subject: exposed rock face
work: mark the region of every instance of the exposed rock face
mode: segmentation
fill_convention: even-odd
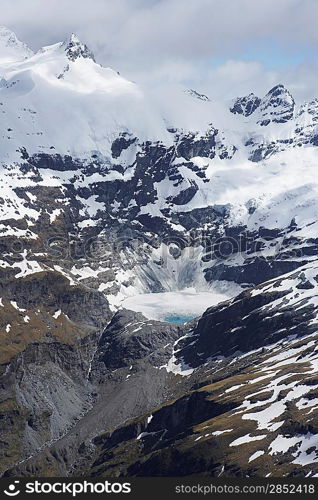
[[[159,366],[166,358],[165,353],[160,353],[163,346],[172,343],[180,337],[182,331],[182,327],[174,326],[169,324],[146,320],[141,313],[136,313],[132,311],[122,310],[114,315],[110,323],[101,336],[98,347],[98,354],[96,357],[96,363],[102,363],[108,371],[124,367],[129,367],[136,360],[151,357],[151,361],[154,366]]]
[[[2,304],[4,311],[1,315],[2,327],[6,332],[1,341],[1,403],[3,451],[2,469],[14,461],[18,461],[38,451],[44,444],[54,441],[66,432],[91,406],[92,397],[88,381],[90,366],[101,330],[111,317],[108,302],[102,294],[79,285],[71,287],[64,276],[53,272],[43,272],[20,279],[3,280],[1,284]],[[17,425],[7,425],[11,421]]]
[[[193,89],[187,89],[186,91],[189,95],[193,96],[193,97],[203,101],[210,101],[209,97],[204,94],[202,94]]]
[[[82,471],[97,477],[110,474],[144,476],[170,475],[185,476],[194,474],[217,477],[222,473],[225,477],[264,477],[270,472],[272,477],[293,476],[303,476],[317,472],[316,438],[317,434],[317,409],[313,402],[317,394],[317,379],[312,373],[316,337],[311,337],[312,342],[308,342],[308,338],[294,342],[290,354],[288,342],[279,343],[267,350],[241,358],[234,358],[229,366],[228,359],[213,366],[213,363],[201,373],[200,387],[194,387],[189,396],[184,396],[169,404],[131,422],[111,433],[102,434],[94,440],[95,450],[89,466]],[[296,394],[301,380],[303,396]],[[307,404],[311,409],[311,418],[309,424]]]
[[[215,155],[215,144],[216,146],[215,137],[219,131],[212,129],[203,137],[198,137],[194,134],[189,134],[185,136],[180,136],[177,146],[177,155],[186,159],[186,160],[190,160],[192,157],[201,156],[209,158],[213,158]]]
[[[260,104],[259,110],[261,117],[260,122],[259,120],[260,125],[264,126],[268,125],[271,121],[274,123],[284,123],[292,119],[294,111],[295,106],[295,102],[292,96],[288,90],[282,85],[277,85],[271,89],[268,93],[262,100]]]
[[[73,33],[65,44],[65,51],[67,55],[67,56],[71,61],[75,61],[78,57],[88,58],[92,59],[95,62],[94,54],[93,54],[87,46],[87,45],[82,43],[77,36]]]
[[[314,290],[317,277],[313,272],[316,268],[307,266],[304,271],[292,273],[242,293],[228,303],[208,309],[204,314],[193,331],[194,340],[190,337],[183,341],[185,347],[177,353],[189,366],[200,366],[204,360],[219,356],[229,357],[237,353],[244,353],[270,345],[292,335],[296,338],[311,334],[316,332],[315,320],[317,313],[317,307],[314,299],[308,297],[310,291]]]
[[[82,468],[82,453],[93,452],[89,441],[99,432],[106,428],[110,429],[150,409],[183,390],[176,385],[175,377],[159,367],[168,361],[171,356],[173,343],[186,329],[164,323],[149,321],[140,314],[125,310],[116,314],[102,335],[94,334],[80,341],[77,345],[69,346],[56,343],[33,344],[27,349],[23,359],[23,373],[13,362],[5,375],[7,381],[10,376],[19,376],[22,380],[18,386],[17,400],[22,403],[22,408],[29,407],[24,435],[24,449],[19,448],[17,455],[25,455],[27,459],[13,471],[6,470],[5,476],[18,472],[26,475],[53,474],[67,475]],[[10,432],[9,437],[11,450],[14,437]],[[46,374],[45,383],[40,377]],[[19,356],[16,361],[21,365]],[[16,457],[10,457],[11,461]]]
[[[232,107],[231,106],[230,111],[234,114],[240,114],[246,117],[251,115],[259,106],[261,102],[260,98],[251,93],[252,94],[246,95],[248,96],[241,97],[235,100]]]
[[[294,115],[295,102],[289,91],[281,83],[272,88],[265,97],[261,99],[252,93],[248,95],[235,100],[230,110],[234,114],[240,114],[246,117],[250,116],[257,110],[258,119],[257,123],[263,126],[268,126],[271,122],[276,123],[284,123],[292,119]]]

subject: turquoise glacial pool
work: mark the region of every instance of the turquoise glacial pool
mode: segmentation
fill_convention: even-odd
[[[165,316],[164,321],[172,323],[185,323],[195,318],[196,316],[190,315],[192,316],[174,315],[170,315],[166,317]]]

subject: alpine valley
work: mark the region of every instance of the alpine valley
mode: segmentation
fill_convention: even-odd
[[[279,83],[264,96],[249,95],[236,97],[230,102],[219,102],[194,90],[168,84],[151,90],[127,80],[114,70],[100,65],[89,48],[73,34],[66,41],[44,47],[35,54],[6,27],[0,28],[0,470],[2,476],[181,476],[198,475],[215,477],[318,476],[318,109],[318,100],[297,104],[288,89]]]

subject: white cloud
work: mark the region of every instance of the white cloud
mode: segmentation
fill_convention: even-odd
[[[202,87],[210,87],[210,93],[219,98],[230,99],[236,96],[240,96],[245,95],[251,92],[262,95],[281,80],[278,71],[267,70],[258,62],[249,62],[233,59],[225,61],[225,63],[210,70],[202,82]]]
[[[318,15],[318,0],[206,0],[29,0],[1,0],[1,22],[15,31],[20,39],[26,42],[34,49],[66,38],[70,32],[76,32],[94,51],[98,60],[103,64],[111,66],[130,78],[148,84],[157,84],[161,81],[184,82],[190,86],[195,86],[209,94],[237,95],[253,90],[262,94],[278,81],[292,86],[298,97],[315,95],[314,83],[317,76],[317,70],[309,56],[315,53],[318,42],[316,23]],[[270,56],[276,57],[279,51],[283,67],[276,63],[275,69],[270,68]],[[262,61],[262,49],[268,50],[267,61]],[[301,66],[292,63],[296,52]],[[291,61],[289,65],[283,64],[284,53]],[[252,50],[254,61],[246,55]]]

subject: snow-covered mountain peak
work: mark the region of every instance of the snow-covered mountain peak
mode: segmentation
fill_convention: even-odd
[[[92,59],[95,63],[95,58],[93,52],[88,48],[86,44],[82,43],[76,34],[72,33],[68,40],[66,40],[63,44],[66,53],[69,60],[74,61],[80,57]]]
[[[293,97],[286,87],[282,84],[278,84],[271,89],[261,101],[259,108],[260,117],[258,121],[259,124],[265,126],[271,122],[278,123],[284,123],[290,120],[294,115],[295,102]]]
[[[215,157],[229,162],[235,153],[235,160],[258,162],[287,149],[302,145],[318,145],[318,109],[316,100],[295,110],[295,102],[290,92],[281,84],[276,85],[263,97],[250,93],[229,102],[218,101],[192,89],[186,89],[182,86],[167,85],[154,89],[145,88],[124,78],[116,71],[96,63],[93,55],[89,48],[73,33],[64,41],[47,46],[25,59],[25,55],[18,60],[1,63],[0,99],[6,127],[0,137],[0,159],[7,162],[19,161],[21,147],[30,155],[38,153],[69,155],[86,160],[96,150],[106,161],[112,161],[112,143],[126,134],[136,139],[140,145],[147,142],[160,143],[168,147],[178,142],[178,150],[188,161],[192,156]],[[7,28],[0,28],[0,40],[5,40],[8,45],[28,50]],[[66,135],[65,123],[71,124]]]
[[[246,117],[250,115],[257,109],[261,102],[261,99],[254,94],[255,93],[251,93],[246,96],[237,98],[238,99],[234,100],[233,104],[230,110],[233,114],[240,114]]]
[[[267,94],[267,95],[276,96],[287,94],[291,95],[290,94],[290,93],[286,87],[284,86],[285,85],[280,83],[271,88]]]
[[[19,160],[19,151],[22,146],[31,154],[38,152],[51,153],[53,148],[61,155],[69,154],[76,157],[89,158],[90,152],[98,150],[101,155],[110,155],[112,142],[120,133],[128,131],[142,142],[162,140],[166,143],[172,140],[160,113],[140,87],[119,75],[117,71],[97,64],[91,52],[86,45],[81,42],[73,33],[68,40],[44,47],[27,59],[3,63],[1,69],[0,100],[5,102],[1,111],[5,115],[6,123],[10,123],[10,134],[3,134],[0,138],[0,158],[8,162]],[[65,124],[71,124],[66,135]]]
[[[4,26],[0,26],[0,63],[7,63],[16,61],[23,60],[33,55],[33,51],[24,43],[19,40],[15,34],[11,30]]]
[[[295,102],[293,97],[283,84],[278,84],[271,89],[262,99],[252,93],[234,100],[229,110],[234,114],[239,114],[247,117],[251,115],[256,118],[257,123],[262,126],[267,126],[270,122],[277,123],[285,123],[294,117]]]

